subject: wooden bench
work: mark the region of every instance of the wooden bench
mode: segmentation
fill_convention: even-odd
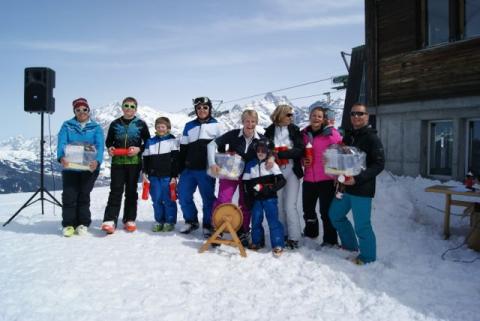
[[[443,185],[435,185],[429,187],[425,189],[426,192],[430,192],[439,193],[445,194],[445,205],[444,228],[444,233],[445,239],[448,239],[450,235],[450,219],[451,207],[452,205],[465,207],[468,209],[474,209],[475,202],[456,200],[452,199],[452,195],[460,195],[474,197],[480,197],[480,191],[464,191],[458,190],[458,187],[449,186]]]

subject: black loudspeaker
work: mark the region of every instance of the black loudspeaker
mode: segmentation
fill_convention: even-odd
[[[55,86],[55,71],[49,68],[43,67],[31,67],[25,69],[24,105],[24,112],[49,113],[54,113],[55,109],[55,100],[53,96],[53,89]]]

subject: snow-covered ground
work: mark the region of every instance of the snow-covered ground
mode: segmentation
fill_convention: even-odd
[[[447,249],[462,243],[468,229],[468,219],[452,216],[452,237],[447,241],[443,240],[443,196],[424,192],[425,187],[439,182],[421,178],[396,177],[384,172],[379,176],[372,218],[378,246],[378,262],[364,266],[355,266],[344,258],[349,254],[337,249],[318,249],[318,241],[307,241],[300,250],[287,252],[276,260],[267,248],[259,252],[247,251],[248,257],[243,259],[235,248],[223,246],[199,255],[198,250],[202,243],[199,232],[189,237],[176,232],[155,234],[150,232],[153,216],[150,202],[139,201],[138,231],[130,235],[122,230],[106,238],[99,229],[109,188],[96,188],[92,193],[93,222],[90,236],[63,238],[60,230],[61,210],[48,205],[44,217],[40,213],[40,204],[36,203],[22,212],[12,223],[0,229],[0,320],[10,321],[99,320],[396,320],[480,320],[480,259],[470,264],[453,262],[454,259],[469,260],[477,258],[480,254],[464,247],[448,253],[443,261],[440,255]],[[29,194],[0,195],[0,221],[5,222],[28,198]],[[180,211],[178,227],[183,223]],[[462,208],[456,208],[456,213],[461,213]]]

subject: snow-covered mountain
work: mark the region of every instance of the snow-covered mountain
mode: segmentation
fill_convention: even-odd
[[[26,138],[20,135],[0,142],[0,193],[26,192],[34,191],[39,187],[40,169],[40,138]],[[223,125],[226,130],[240,127],[241,112],[246,109],[255,109],[259,115],[259,131],[271,124],[270,115],[277,105],[285,103],[294,106],[295,112],[295,123],[304,128],[308,121],[308,106],[296,106],[285,96],[276,96],[270,93],[260,100],[255,100],[243,105],[235,105],[229,109],[220,107],[216,112],[216,117]],[[50,190],[61,188],[61,169],[56,160],[57,133],[59,129],[54,129],[51,136],[45,133],[44,155],[45,159],[45,187]],[[152,136],[154,132],[154,120],[160,116],[166,116],[172,121],[172,133],[177,136],[181,135],[185,123],[195,117],[190,115],[193,109],[176,112],[163,112],[148,106],[139,106],[137,115],[145,120],[150,129]],[[106,133],[111,122],[122,115],[120,102],[114,102],[103,107],[92,109],[91,117],[100,124]],[[341,122],[344,99],[342,94],[328,102],[323,101],[337,112],[337,125]],[[110,159],[105,152],[105,159],[97,185],[105,185],[109,183],[110,167]]]

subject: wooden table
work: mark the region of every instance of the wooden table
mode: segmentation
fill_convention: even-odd
[[[445,205],[444,228],[444,233],[445,239],[448,239],[450,235],[450,214],[452,205],[457,206],[469,207],[474,206],[474,202],[456,200],[452,200],[452,195],[459,195],[475,197],[480,197],[480,191],[457,191],[452,188],[456,188],[452,186],[439,185],[435,185],[429,187],[424,190],[427,192],[441,193],[445,194]]]

